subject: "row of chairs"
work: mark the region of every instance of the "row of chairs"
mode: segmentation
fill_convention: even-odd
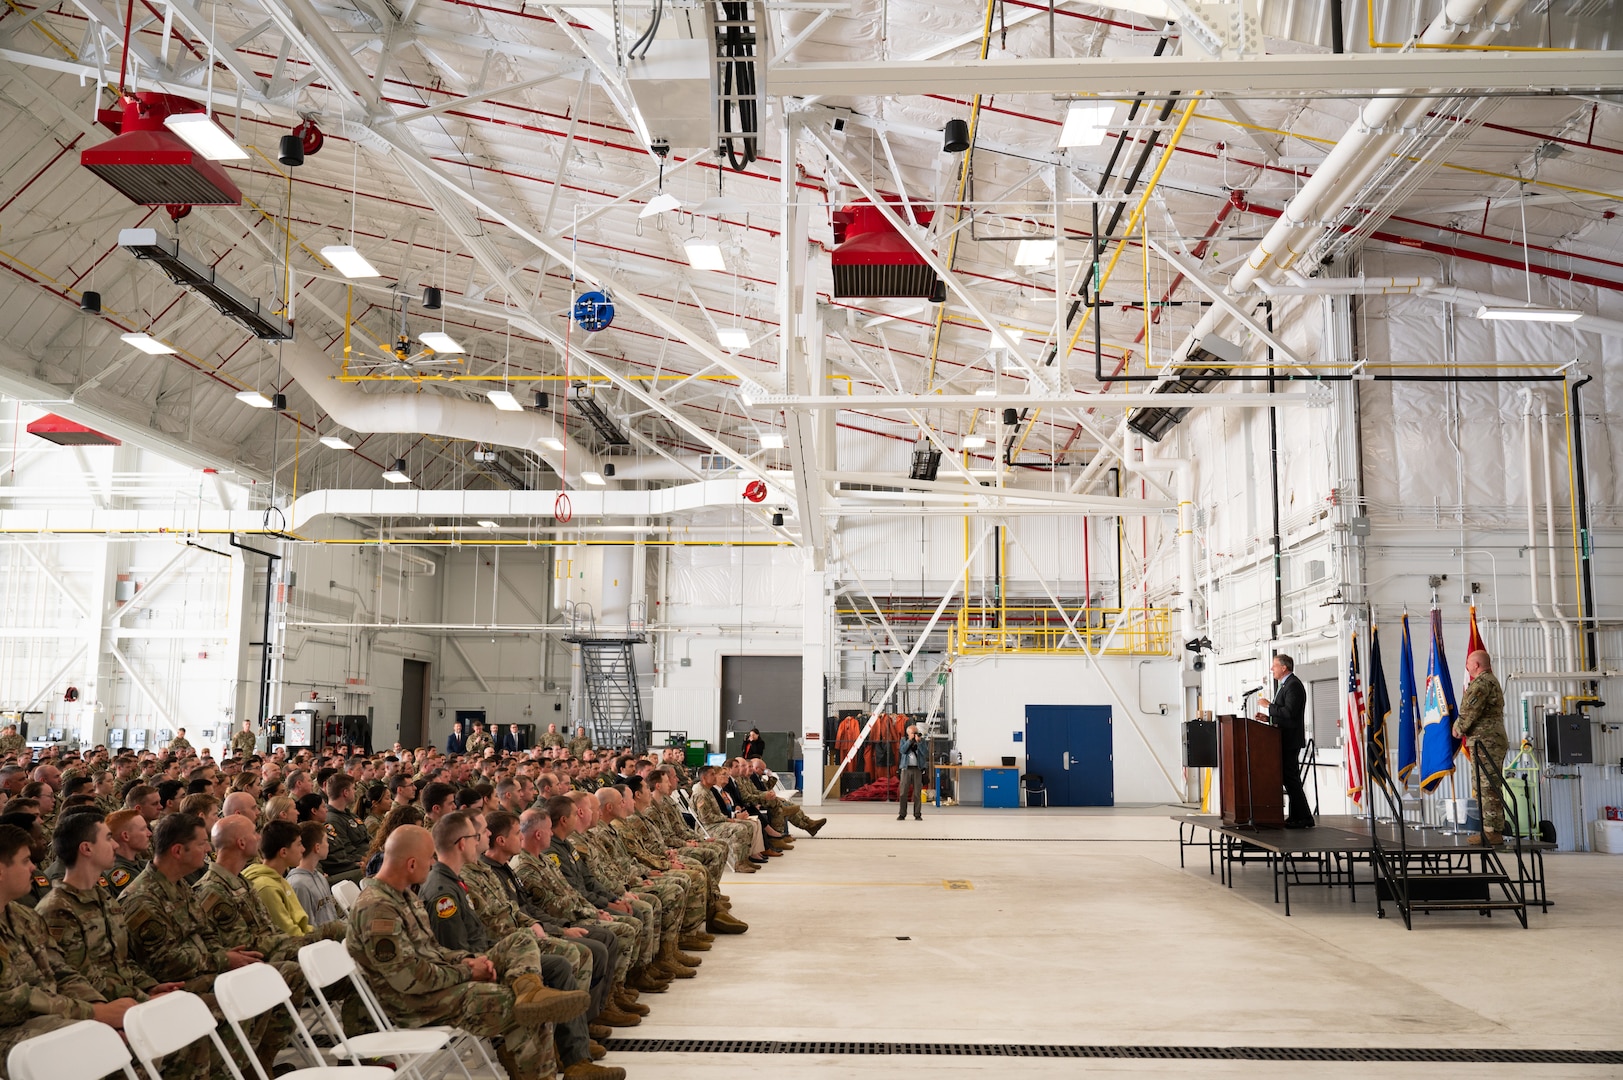
[[[292,1018],[295,1042],[311,1065],[283,1075],[278,1080],[393,1080],[394,1069],[358,1064],[365,1059],[392,1059],[410,1080],[427,1080],[459,1069],[464,1080],[472,1080],[462,1058],[472,1048],[494,1076],[496,1070],[480,1039],[455,1027],[394,1028],[342,942],[325,941],[303,946],[297,957],[312,994],[314,1014],[334,1043],[332,1054],[348,1065],[328,1066],[302,1017],[292,1003],[290,989],[277,969],[262,962],[221,974],[214,981],[214,993],[221,1012],[259,1080],[269,1080],[243,1028],[256,1018],[279,1007]],[[8,1054],[7,1065],[12,1080],[98,1080],[121,1071],[128,1080],[141,1080],[132,1065],[132,1051],[151,1080],[164,1080],[154,1062],[206,1038],[210,1040],[233,1080],[245,1078],[227,1051],[208,1006],[196,995],[179,990],[131,1007],[124,1016],[125,1042],[111,1026],[88,1020],[20,1043]],[[326,991],[347,978],[377,1030],[355,1036],[345,1032]]]

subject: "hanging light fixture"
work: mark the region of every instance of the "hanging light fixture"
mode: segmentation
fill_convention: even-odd
[[[305,161],[305,156],[302,139],[297,135],[290,134],[281,136],[279,141],[278,162],[286,167],[295,167],[302,166]]]
[[[943,150],[947,153],[961,153],[969,149],[970,145],[968,122],[962,119],[951,119],[945,124]]]
[[[428,311],[442,310],[442,292],[440,288],[428,285],[424,290],[422,308]]]

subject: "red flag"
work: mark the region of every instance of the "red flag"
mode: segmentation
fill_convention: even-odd
[[[1472,652],[1479,651],[1485,651],[1485,645],[1478,629],[1475,604],[1470,607],[1468,644],[1466,652],[1467,660]],[[1474,678],[1467,673],[1467,684]]]

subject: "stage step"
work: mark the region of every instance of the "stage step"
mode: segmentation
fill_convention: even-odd
[[[1411,903],[1411,909],[1416,911],[1475,910],[1479,911],[1496,910],[1519,911],[1525,906],[1515,900],[1479,901],[1466,900],[1444,901],[1424,901],[1416,900]]]

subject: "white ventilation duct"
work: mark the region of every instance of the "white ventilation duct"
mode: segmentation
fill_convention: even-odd
[[[607,462],[567,437],[555,420],[538,413],[501,411],[490,405],[432,393],[367,392],[359,384],[338,382],[333,362],[316,350],[295,340],[282,344],[283,367],[336,423],[357,432],[425,434],[529,451],[540,457],[573,488],[582,488],[582,470],[602,472]],[[641,461],[616,459],[614,480],[691,480],[700,472],[698,456],[674,461],[660,459]],[[543,438],[563,439],[567,447],[567,475],[564,453],[548,449],[539,442]]]

